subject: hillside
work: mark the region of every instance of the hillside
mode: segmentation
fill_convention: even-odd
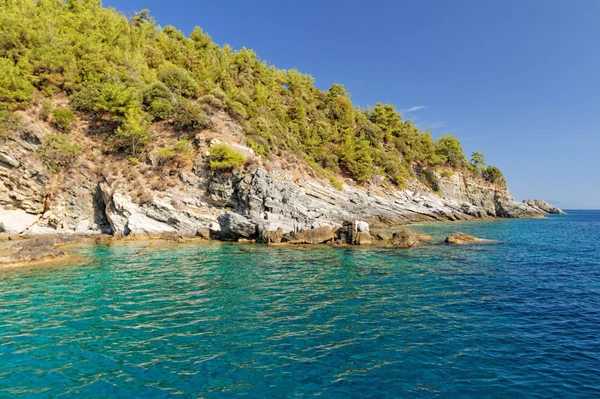
[[[486,165],[483,155],[475,152],[468,163],[457,138],[448,134],[434,141],[430,133],[403,119],[392,105],[380,104],[364,110],[354,106],[342,85],[334,83],[328,91],[317,90],[311,77],[294,70],[280,70],[259,59],[251,50],[219,47],[198,27],[187,37],[173,27],[160,28],[145,10],[129,18],[95,1],[11,0],[0,4],[0,203],[1,229],[13,232],[38,233],[62,232],[123,234],[177,232],[193,235],[219,230],[218,217],[226,209],[243,215],[255,225],[296,230],[361,218],[376,224],[399,224],[421,220],[451,220],[499,216],[512,217],[541,215],[540,209],[511,200],[499,169]]]

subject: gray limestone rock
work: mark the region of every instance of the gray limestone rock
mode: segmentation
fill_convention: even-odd
[[[236,241],[241,238],[250,239],[256,237],[256,224],[245,217],[236,213],[230,212],[225,212],[217,217],[220,227],[220,239],[227,241]]]
[[[557,207],[554,206],[542,200],[525,200],[522,202],[532,207],[537,208],[541,210],[543,212],[551,214],[566,214],[566,213]]]
[[[245,171],[221,172],[208,170],[199,150],[194,166],[167,177],[170,183],[163,188],[153,188],[142,179],[147,195],[143,202],[137,199],[135,190],[125,182],[126,171],[102,163],[107,161],[99,154],[80,160],[59,175],[52,175],[36,154],[40,144],[49,132],[37,119],[25,116],[23,129],[11,135],[0,150],[0,225],[12,234],[95,234],[106,233],[118,235],[136,234],[153,235],[176,232],[182,236],[208,235],[225,239],[254,238],[268,242],[276,242],[288,236],[293,237],[324,227],[337,231],[343,241],[349,243],[365,243],[370,239],[369,228],[429,221],[467,220],[491,217],[535,217],[558,209],[539,201],[515,202],[506,189],[493,186],[480,179],[457,172],[450,176],[438,176],[441,196],[413,181],[406,190],[393,190],[375,182],[365,187],[345,183],[342,191],[305,176],[295,179],[285,170],[271,168],[269,172],[260,166]],[[224,124],[227,129],[234,129],[235,122]],[[296,239],[316,241],[305,236]],[[343,228],[345,221],[353,221]]]

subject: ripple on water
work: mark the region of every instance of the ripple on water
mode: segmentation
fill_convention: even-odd
[[[457,230],[485,238],[501,240],[500,245],[437,246],[405,251],[389,249],[329,248],[302,249],[221,244],[191,245],[149,249],[141,245],[91,246],[80,249],[91,260],[83,266],[3,271],[0,281],[0,397],[227,397],[241,395],[252,397],[324,396],[329,397],[505,398],[510,397],[598,397],[600,393],[600,258],[596,243],[600,240],[600,213],[577,214],[533,220],[424,225],[416,228],[439,238]]]

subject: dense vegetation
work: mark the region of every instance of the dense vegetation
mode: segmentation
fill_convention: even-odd
[[[110,8],[103,8],[99,0],[0,0],[0,133],[17,122],[10,110],[25,109],[36,95],[51,97],[61,93],[68,94],[72,110],[101,123],[114,125],[113,133],[106,141],[106,149],[134,159],[150,156],[145,149],[152,140],[151,123],[165,120],[181,133],[183,139],[211,126],[211,114],[224,110],[244,127],[250,146],[265,157],[277,156],[289,151],[301,156],[316,169],[330,176],[340,172],[362,183],[378,173],[400,186],[417,172],[427,178],[435,168],[443,166],[469,170],[491,181],[502,182],[502,175],[496,167],[485,168],[482,155],[468,164],[458,138],[448,134],[435,141],[429,132],[420,130],[408,120],[403,120],[393,105],[377,104],[373,108],[361,109],[353,105],[347,92],[341,84],[334,84],[326,92],[316,88],[312,77],[294,70],[281,70],[262,61],[249,49],[234,51],[228,46],[220,47],[198,27],[187,37],[172,26],[159,28],[146,10],[128,18]],[[45,114],[62,134],[68,134],[72,126],[73,116],[68,109],[55,110],[47,109]],[[171,158],[167,148],[160,157],[167,163]]]
[[[225,144],[218,144],[210,147],[210,159],[209,164],[211,169],[230,169],[238,167],[242,165],[246,160],[244,156],[238,153]]]

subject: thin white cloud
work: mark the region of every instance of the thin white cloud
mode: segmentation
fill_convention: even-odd
[[[445,121],[436,121],[429,125],[429,128],[432,129],[440,129],[448,126],[447,122]]]
[[[412,112],[425,108],[427,107],[425,106],[414,106],[408,109],[401,110],[401,112],[405,113]]]

